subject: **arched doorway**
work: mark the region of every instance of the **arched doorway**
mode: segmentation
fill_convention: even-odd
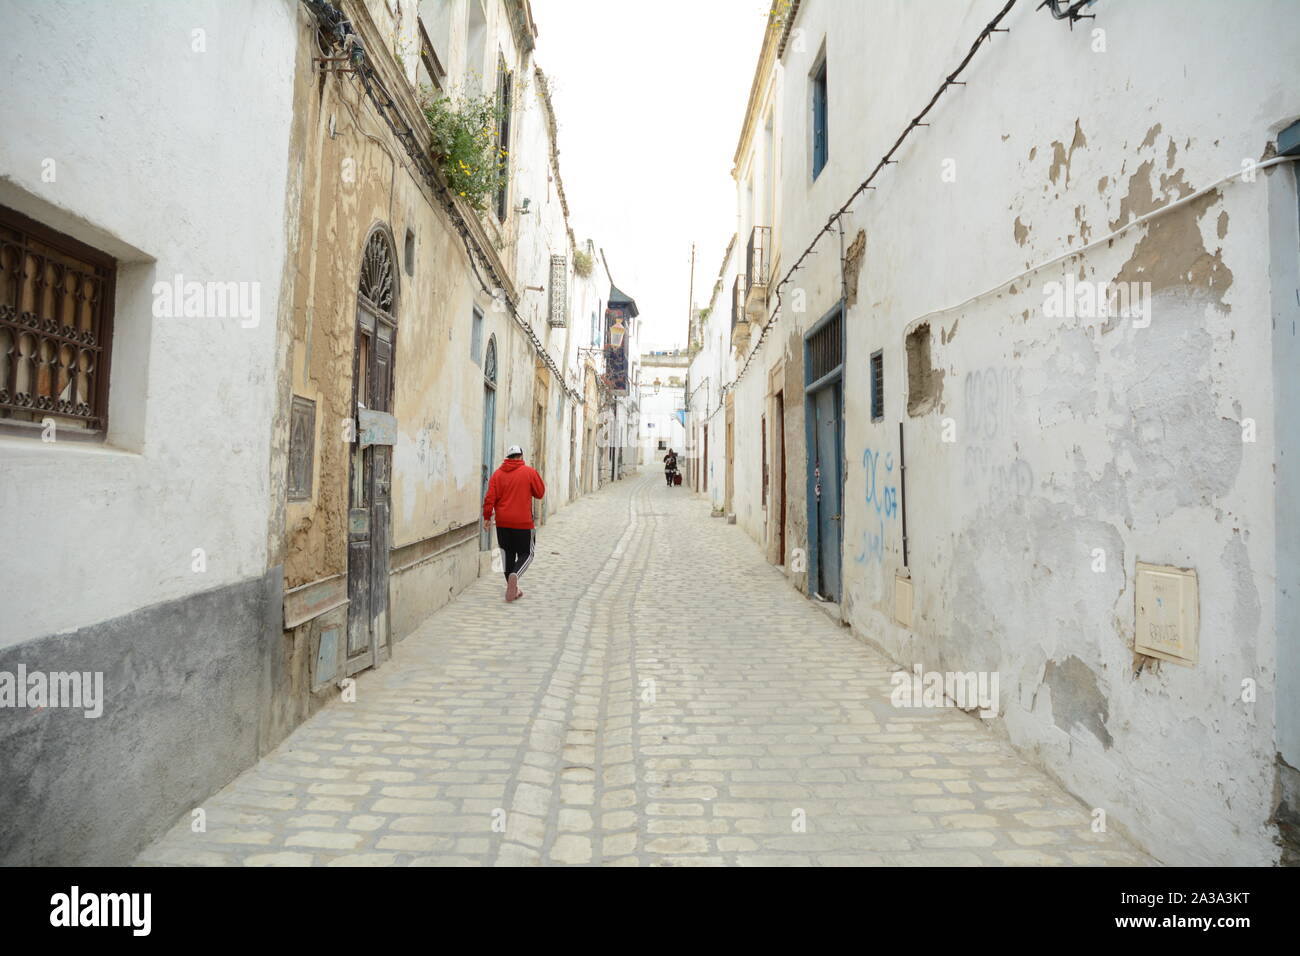
[[[393,241],[386,225],[373,228],[364,247],[357,294],[352,406],[356,424],[350,467],[348,542],[348,590],[349,602],[346,674],[351,674],[371,666],[377,666],[389,650],[388,594],[392,450],[397,426],[392,412],[393,374],[398,290]]]
[[[482,463],[482,472],[480,501],[486,496],[487,486],[495,464],[495,406],[497,379],[497,353],[494,335],[489,340],[484,361],[484,387]],[[493,544],[485,527],[481,532],[481,550],[490,550]]]

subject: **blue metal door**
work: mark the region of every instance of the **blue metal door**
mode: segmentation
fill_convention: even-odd
[[[839,600],[842,512],[842,459],[840,417],[840,382],[835,382],[814,393],[815,425],[814,472],[818,535],[818,580],[816,590],[829,601]]]

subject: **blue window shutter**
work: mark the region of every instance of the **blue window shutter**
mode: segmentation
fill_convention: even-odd
[[[1300,152],[1300,121],[1286,128],[1278,135],[1277,148],[1279,155],[1294,155]]]
[[[827,65],[823,62],[813,78],[813,178],[817,177],[826,164],[828,156],[827,78]]]

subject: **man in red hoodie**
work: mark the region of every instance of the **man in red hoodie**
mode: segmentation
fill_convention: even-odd
[[[491,476],[483,506],[483,517],[486,528],[495,511],[498,544],[503,554],[504,571],[507,584],[505,600],[511,602],[524,595],[518,586],[518,579],[533,560],[534,524],[532,514],[532,499],[541,499],[545,493],[545,486],[539,473],[524,463],[522,449],[515,444],[507,448],[507,456],[500,467]]]

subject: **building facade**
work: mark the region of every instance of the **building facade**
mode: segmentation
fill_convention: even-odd
[[[537,32],[527,0],[352,0],[237,3],[151,4],[147,26],[83,2],[2,5],[3,45],[23,93],[0,105],[0,365],[0,500],[12,535],[1,566],[0,676],[37,672],[103,681],[97,706],[6,709],[0,723],[0,860],[6,863],[121,863],[278,743],[309,714],[388,658],[394,644],[490,566],[493,544],[480,529],[483,486],[509,444],[520,444],[548,483],[538,522],[599,483],[598,382],[605,364],[593,320],[610,297],[592,243],[574,239],[555,146],[556,121],[535,49]],[[455,104],[486,102],[500,177],[480,204],[461,192],[433,135],[439,97]],[[67,25],[91,19],[108,34],[89,46]]]
[[[691,374],[693,421],[711,420],[706,491],[802,589],[903,667],[929,673],[998,673],[1001,699],[989,723],[1060,780],[1103,820],[1167,863],[1256,864],[1292,859],[1300,724],[1297,394],[1294,380],[1297,246],[1296,177],[1287,156],[1297,150],[1297,10],[1291,3],[1259,3],[1244,20],[1232,7],[1207,5],[1179,24],[1179,44],[1164,41],[1167,5],[1096,2],[1072,25],[1067,6],[978,2],[959,12],[898,2],[851,4],[806,0],[777,6],[754,83],[777,88],[773,269],[765,275],[766,313],[731,338],[736,372],[727,369],[713,303]],[[720,280],[753,291],[742,227]],[[741,153],[768,128],[751,101]],[[741,226],[750,207],[748,175],[737,176]]]

